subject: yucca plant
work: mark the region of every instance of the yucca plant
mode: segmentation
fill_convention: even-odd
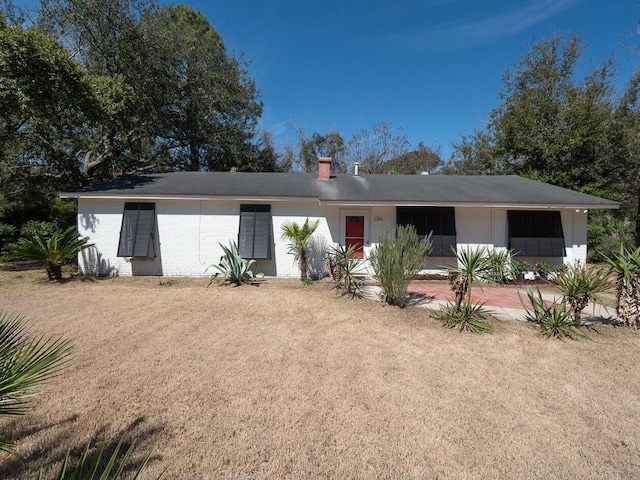
[[[482,282],[488,277],[491,270],[491,265],[488,260],[488,251],[486,247],[473,248],[468,246],[465,248],[458,249],[452,247],[456,260],[456,265],[447,267],[448,273],[448,277],[455,299],[456,308],[461,309],[463,302],[471,303],[471,293],[473,284],[478,284],[482,289]]]
[[[299,262],[300,274],[301,281],[305,281],[308,277],[307,272],[307,255],[311,240],[311,237],[320,224],[320,219],[310,223],[307,217],[304,223],[300,225],[294,222],[286,223],[281,226],[281,238],[286,241],[290,242],[289,253],[293,254],[295,260]]]
[[[364,263],[363,259],[355,257],[357,248],[354,244],[347,247],[339,245],[337,246],[331,246],[325,254],[327,265],[334,281],[335,287],[342,290],[353,297],[361,297],[362,293],[361,289],[362,285],[361,276],[363,275],[362,268]]]
[[[448,302],[441,306],[439,311],[435,313],[436,318],[440,319],[445,327],[473,333],[493,332],[493,328],[485,319],[488,312],[484,307],[484,303],[478,304],[473,304],[469,302],[465,302],[459,307],[454,303]]]
[[[28,412],[30,404],[42,384],[57,374],[64,365],[72,348],[71,342],[60,338],[47,338],[34,334],[22,316],[17,315],[6,312],[0,312],[0,415],[21,415]],[[0,450],[10,450],[10,444],[5,441],[0,440]]]
[[[608,281],[608,272],[603,269],[596,267],[588,267],[585,265],[576,264],[567,267],[566,270],[560,273],[551,280],[562,293],[565,300],[570,305],[573,317],[573,322],[575,326],[580,326],[581,322],[581,312],[586,307],[589,302],[600,302],[602,294],[610,290],[610,285]]]
[[[621,246],[619,254],[613,254],[610,256],[602,255],[609,267],[609,271],[615,274],[616,278],[616,311],[618,318],[625,326],[637,329],[640,325],[640,248],[633,250],[628,250]]]
[[[375,277],[380,284],[384,295],[385,302],[392,305],[404,306],[406,299],[406,293],[409,283],[421,269],[425,268],[431,248],[431,239],[429,235],[424,241],[420,239],[413,225],[398,226],[394,236],[385,235],[379,242],[377,246],[369,255],[369,260]]]
[[[527,314],[527,320],[536,324],[539,328],[540,335],[551,338],[566,339],[588,339],[589,337],[578,330],[574,324],[574,316],[572,308],[564,298],[550,303],[545,302],[539,289],[537,289],[537,294],[529,290],[527,292],[527,296],[529,300],[528,306],[519,294],[520,300]]]
[[[250,269],[252,265],[256,263],[255,259],[247,260],[242,258],[236,242],[231,240],[228,248],[219,242],[219,244],[224,252],[218,264],[211,264],[205,271],[205,272],[212,268],[219,271],[212,278],[210,284],[216,279],[218,275],[222,274],[224,282],[232,283],[236,285],[241,285],[242,283],[249,282],[254,278],[254,274]]]
[[[470,331],[475,333],[488,332],[493,329],[484,319],[487,313],[482,304],[473,304],[471,300],[472,287],[474,283],[482,287],[482,282],[488,278],[492,270],[492,266],[489,260],[489,254],[486,247],[473,248],[469,247],[459,249],[452,247],[456,260],[456,264],[447,267],[449,283],[454,294],[454,303],[449,303],[442,305],[440,311],[437,315],[444,323],[447,328],[457,328],[461,331]]]
[[[93,461],[89,461],[89,450],[91,442],[86,444],[74,468],[67,473],[67,469],[69,462],[69,451],[66,455],[54,480],[120,480],[125,478],[125,469],[134,448],[133,444],[129,447],[118,464],[117,458],[123,445],[123,439],[120,440],[105,466],[101,467],[103,461],[104,445],[99,451],[96,457]],[[127,476],[128,479],[133,480],[141,479],[152,453],[149,453],[142,462],[132,476]],[[43,480],[42,471],[37,474],[36,480]],[[155,480],[159,480],[163,478],[165,472],[162,472]]]
[[[488,264],[487,275],[487,279],[492,282],[498,284],[504,284],[516,278],[518,272],[514,271],[515,264],[513,260],[515,253],[511,250],[488,249],[486,253],[486,260]]]
[[[83,250],[92,246],[87,237],[81,237],[77,232],[75,227],[70,227],[63,231],[57,231],[48,238],[40,234],[36,234],[32,237],[23,237],[16,243],[8,247],[9,252],[4,258],[18,260],[35,260],[44,263],[49,280],[60,280],[62,277],[62,266],[64,263],[77,258],[77,255]]]

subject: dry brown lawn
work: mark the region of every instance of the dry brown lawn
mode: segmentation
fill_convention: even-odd
[[[112,447],[117,438],[137,439],[137,456],[155,451],[147,474],[158,474],[166,466],[168,478],[640,478],[640,335],[620,328],[602,326],[591,333],[593,341],[563,342],[541,339],[532,326],[524,323],[493,321],[495,334],[478,336],[446,330],[423,309],[385,307],[377,302],[339,297],[323,283],[305,287],[297,281],[270,280],[256,287],[208,287],[205,279],[176,279],[172,286],[157,278],[78,279],[58,284],[46,282],[44,272],[0,272],[0,308],[26,315],[40,332],[72,338],[76,347],[66,372],[47,385],[28,416],[0,420],[0,433],[18,444],[14,455],[0,454],[0,479],[29,478],[42,466],[49,473],[69,448],[76,452],[92,437]]]

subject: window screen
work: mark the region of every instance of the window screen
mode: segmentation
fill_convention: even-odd
[[[238,243],[241,256],[246,259],[269,259],[271,248],[271,209],[270,205],[241,205],[240,212],[240,219],[239,238]]]
[[[565,256],[565,246],[560,211],[508,211],[509,247],[521,255],[550,257],[555,256]]]
[[[455,209],[452,207],[397,207],[397,225],[413,225],[421,238],[425,238],[431,232],[432,248],[430,256],[453,256],[452,247],[456,247]]]
[[[125,203],[122,220],[117,257],[146,258],[155,256],[154,242],[155,216],[155,203]]]

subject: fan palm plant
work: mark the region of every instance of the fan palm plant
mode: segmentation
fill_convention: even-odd
[[[561,292],[571,308],[573,320],[575,326],[580,326],[581,322],[581,313],[588,303],[601,300],[600,296],[611,288],[608,279],[608,272],[598,267],[588,267],[584,265],[576,264],[577,265],[567,266],[566,270],[557,275],[552,281]]]
[[[67,340],[34,336],[22,316],[0,312],[0,415],[18,415],[25,414],[28,410],[29,404],[40,386],[59,372],[72,348],[72,344]],[[9,450],[10,444],[0,440],[0,450]]]
[[[621,246],[619,254],[613,254],[610,256],[603,255],[605,261],[609,266],[609,271],[616,275],[616,312],[619,320],[626,326],[636,329],[640,326],[640,248],[633,250],[628,250]]]
[[[8,247],[9,252],[5,257],[9,259],[22,260],[35,260],[44,263],[49,280],[60,280],[62,277],[62,265],[66,262],[77,258],[78,253],[94,245],[88,243],[89,239],[86,237],[81,237],[74,227],[70,227],[64,231],[58,231],[54,233],[48,238],[40,234],[36,234],[30,238],[23,237],[16,243]]]
[[[294,255],[295,260],[299,262],[300,272],[300,277],[302,281],[307,281],[307,258],[308,248],[310,247],[311,237],[319,225],[320,221],[310,222],[308,217],[302,225],[295,222],[286,223],[282,225],[281,236],[284,241],[290,242],[289,253]]]

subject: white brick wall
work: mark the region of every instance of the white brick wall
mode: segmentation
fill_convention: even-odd
[[[156,200],[156,259],[128,261],[116,255],[125,200],[80,198],[78,204],[78,228],[81,235],[89,237],[96,247],[79,255],[79,265],[82,273],[102,275],[208,276],[211,272],[204,272],[210,264],[218,262],[222,252],[219,243],[227,244],[238,237],[240,204],[253,202],[204,200]],[[289,221],[301,223],[308,217],[312,221],[319,219],[320,224],[314,236],[314,247],[309,255],[309,266],[312,274],[321,275],[325,273],[322,251],[329,245],[344,242],[344,216],[355,213],[366,217],[365,255],[371,250],[385,233],[394,230],[396,218],[396,207],[345,208],[321,205],[315,202],[271,202],[273,231],[272,260],[259,260],[252,270],[269,276],[294,277],[299,276],[299,268],[292,255],[288,253],[288,243],[281,241],[281,225]],[[457,245],[486,245],[497,248],[506,248],[507,240],[506,209],[476,208],[456,208]],[[564,210],[562,215],[567,251],[564,263],[586,260],[586,213]],[[436,269],[451,261],[447,258],[431,258],[427,268]],[[533,263],[544,258],[526,259]],[[559,259],[546,259],[552,263]]]

